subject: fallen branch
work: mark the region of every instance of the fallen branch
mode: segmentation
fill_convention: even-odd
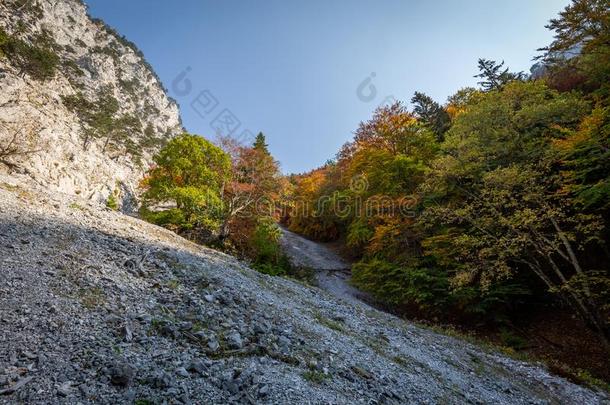
[[[22,379],[17,382],[12,386],[8,388],[0,390],[0,395],[9,395],[15,392],[22,387],[28,383],[34,378],[32,377],[27,377]]]

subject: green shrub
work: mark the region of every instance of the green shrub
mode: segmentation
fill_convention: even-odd
[[[256,261],[265,263],[268,262],[276,262],[278,259],[281,253],[279,242],[281,235],[281,231],[278,225],[270,218],[262,218],[259,221],[252,237],[252,244],[256,252]]]
[[[140,211],[140,216],[145,220],[156,225],[167,227],[180,224],[185,227],[190,228],[187,224],[185,220],[184,213],[180,210],[175,208],[161,211],[152,211],[144,207]]]
[[[286,275],[286,270],[283,268],[274,264],[270,263],[255,263],[253,266],[255,270],[256,270],[262,273],[274,276],[277,276]]]
[[[378,299],[390,304],[399,305],[414,305],[421,309],[438,310],[445,306],[449,297],[449,281],[447,275],[443,272],[433,268],[423,268],[404,266],[390,263],[380,259],[372,259],[368,261],[362,261],[354,265],[352,271],[354,284],[362,289],[370,292]]]
[[[111,88],[106,87],[99,92],[95,101],[88,101],[82,93],[61,97],[64,105],[78,116],[81,121],[87,125],[87,130],[84,134],[84,145],[87,146],[92,138],[97,139],[104,139],[104,149],[112,148],[117,149],[122,148],[127,153],[131,154],[137,163],[141,156],[144,141],[134,140],[133,135],[142,133],[142,123],[138,117],[128,114],[119,114],[119,101],[113,96]]]
[[[348,228],[347,241],[347,245],[352,248],[360,248],[366,245],[370,241],[372,237],[374,232],[368,225],[365,221],[361,220],[357,220],[350,224]]]
[[[291,268],[289,260],[286,255],[282,252],[280,244],[281,230],[278,225],[274,222],[272,218],[266,217],[262,217],[259,221],[252,237],[251,244],[255,252],[255,259],[253,265],[255,269],[263,273],[273,275],[286,275],[290,272]]]
[[[505,328],[500,330],[500,337],[502,344],[516,350],[524,349],[527,345],[527,341],[523,338],[514,334],[513,332]]]
[[[326,374],[315,370],[311,370],[304,372],[302,375],[304,379],[313,383],[317,384],[321,384],[327,380],[332,379],[332,377],[330,374]]]
[[[223,186],[227,180],[230,168],[230,157],[218,147],[203,138],[196,135],[184,134],[171,140],[154,158],[156,166],[150,170],[142,183],[145,192],[143,196],[143,214],[144,218],[160,225],[169,225],[180,231],[193,231],[203,236],[217,231],[221,225],[224,206],[221,197]],[[171,202],[176,207],[160,212],[148,212],[148,207]],[[195,234],[193,239],[199,239]]]
[[[1,27],[0,29],[0,57],[4,57],[6,56],[4,50],[10,40],[8,35]]]
[[[41,47],[29,44],[24,41],[10,35],[0,28],[0,56],[7,58],[24,73],[30,75],[33,79],[43,81],[54,77],[55,73],[60,61],[59,56],[47,46]],[[53,40],[48,38],[45,44]]]
[[[111,209],[116,211],[119,209],[119,205],[114,192],[112,192],[109,196],[106,202],[106,206]]]
[[[41,19],[44,14],[42,7],[36,1],[30,0],[14,0],[11,5],[15,10],[20,10],[26,14],[31,16],[37,19]]]
[[[66,70],[70,75],[71,76],[75,77],[79,77],[84,76],[84,72],[76,62],[68,59],[64,61],[63,65]]]
[[[138,90],[138,86],[140,85],[139,81],[136,79],[127,80],[119,79],[119,83],[121,87],[122,90],[126,93],[131,96],[133,96],[137,95]]]

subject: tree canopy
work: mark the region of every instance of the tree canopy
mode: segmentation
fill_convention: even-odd
[[[337,160],[305,174],[292,176],[291,211],[286,220],[292,230],[323,240],[341,240],[358,260],[352,271],[355,284],[396,307],[414,309],[429,316],[468,319],[500,319],[520,303],[551,296],[569,307],[607,342],[610,335],[610,275],[608,250],[610,211],[610,107],[608,90],[610,62],[610,10],[606,1],[576,0],[548,25],[557,35],[542,57],[547,73],[535,80],[511,71],[501,63],[484,59],[478,61],[480,89],[464,88],[449,98],[444,105],[417,91],[411,100],[412,112],[399,103],[377,109],[370,120],[361,123],[353,138],[338,153]],[[565,58],[566,52],[576,49],[577,53]]]

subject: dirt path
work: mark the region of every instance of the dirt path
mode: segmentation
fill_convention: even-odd
[[[303,267],[308,267],[316,270],[316,277],[318,286],[336,296],[349,302],[361,304],[368,299],[367,295],[352,286],[349,281],[351,276],[350,271],[351,265],[322,243],[314,242],[284,228],[282,228],[283,234],[281,242],[285,252],[290,258],[293,265]]]

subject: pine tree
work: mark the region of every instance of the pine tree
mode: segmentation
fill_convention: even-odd
[[[269,154],[268,147],[264,134],[260,131],[257,135],[253,144],[253,149],[266,153],[264,154]]]
[[[416,91],[410,102],[414,105],[413,113],[435,133],[437,140],[442,141],[444,133],[447,131],[450,125],[450,119],[449,115],[443,107],[426,94]]]
[[[518,72],[516,73],[510,72],[508,67],[503,69],[504,65],[504,61],[498,64],[496,61],[483,59],[478,59],[478,66],[480,73],[474,77],[483,79],[482,81],[478,82],[482,87],[484,91],[489,91],[501,89],[506,83],[516,80],[524,80],[525,76],[523,72]]]

